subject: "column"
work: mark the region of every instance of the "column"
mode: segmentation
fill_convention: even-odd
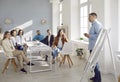
[[[60,21],[59,16],[59,0],[50,0],[50,1],[52,5],[52,31],[54,35],[57,35],[57,27],[59,24],[59,19]]]
[[[80,27],[79,22],[79,13],[80,9],[79,8],[79,0],[64,0],[63,3],[63,25],[68,26],[68,38],[71,40],[75,39],[79,39],[80,35],[79,33],[81,31],[78,29],[80,29],[79,25]]]

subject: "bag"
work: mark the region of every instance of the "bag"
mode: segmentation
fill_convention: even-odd
[[[18,50],[23,50],[23,46],[21,45],[17,45],[16,48]]]

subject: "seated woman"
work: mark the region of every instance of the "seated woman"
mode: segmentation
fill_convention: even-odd
[[[27,58],[23,52],[24,51],[17,50],[15,49],[13,44],[10,39],[10,32],[6,31],[4,34],[3,41],[2,42],[2,46],[7,56],[10,57],[12,56],[17,57],[18,61],[19,59],[20,67],[20,71],[27,73],[28,72],[24,69],[23,64],[23,60],[28,64],[26,65],[31,65],[29,64],[33,65],[35,64],[31,63],[30,62]]]
[[[17,31],[15,30],[13,30],[10,32],[11,36],[11,40],[13,44],[15,47],[16,49],[17,47]]]
[[[67,36],[66,38],[64,31],[63,33],[63,29],[60,29],[57,34],[57,35],[54,40],[52,48],[53,48],[53,53],[52,51],[53,59],[53,63],[55,63],[55,59],[58,55],[59,51],[61,51],[65,42],[68,42]]]
[[[28,46],[27,46],[24,36],[23,38],[24,31],[20,29],[18,32],[18,34],[16,38],[17,42],[17,49],[19,50],[23,50],[24,54],[26,55],[27,54],[27,50]]]

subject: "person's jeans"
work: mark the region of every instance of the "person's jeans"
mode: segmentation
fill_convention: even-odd
[[[56,56],[57,57],[59,52],[63,49],[61,48],[55,48],[57,49],[53,49],[52,54],[54,60]]]
[[[96,65],[94,69],[94,73],[95,73],[94,77],[92,77],[93,82],[101,82],[101,73],[100,72],[98,63],[96,63]],[[90,50],[90,54],[92,51],[93,50]]]

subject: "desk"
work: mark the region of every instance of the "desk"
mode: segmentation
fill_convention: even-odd
[[[33,66],[30,65],[30,72],[34,72],[47,71],[52,70],[52,62],[51,64],[52,54],[51,56],[52,51],[51,47],[48,46],[40,42],[37,42],[33,41],[31,42],[27,42],[28,48],[27,52],[31,55],[26,56],[31,60],[29,61],[35,63],[35,65]],[[45,61],[45,55],[49,56],[48,57],[48,61]]]

